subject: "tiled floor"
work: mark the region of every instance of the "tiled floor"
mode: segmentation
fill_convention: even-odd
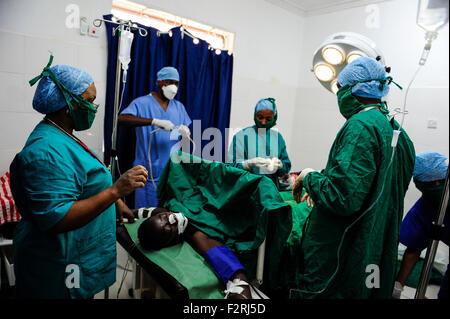
[[[437,299],[437,297],[440,287],[436,285],[429,285],[425,294],[425,297],[429,299]],[[405,286],[403,291],[401,295],[401,299],[414,299],[416,291],[416,289],[411,287]]]

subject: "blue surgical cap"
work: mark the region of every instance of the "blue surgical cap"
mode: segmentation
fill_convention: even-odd
[[[264,99],[259,100],[255,107],[255,113],[256,113],[262,110],[269,110],[273,112],[276,112],[274,111],[274,107],[272,103],[272,102],[264,98]]]
[[[422,182],[426,182],[440,180],[445,179],[447,171],[448,165],[447,157],[441,154],[434,151],[427,151],[417,154],[416,157],[415,164],[413,174],[413,178],[417,180]]]
[[[359,81],[374,79],[386,79],[386,71],[383,65],[379,62],[372,58],[366,57],[360,57],[349,64],[342,70],[338,76],[338,83],[342,86],[349,84],[353,84]],[[386,83],[381,90],[379,81],[369,81],[371,82],[359,83],[352,88],[352,94],[356,96],[372,98],[381,98],[385,96],[389,93],[389,85]]]
[[[176,68],[172,67],[163,67],[157,74],[157,81],[162,80],[175,80],[179,82],[179,74]]]
[[[32,104],[34,109],[39,112],[45,114],[51,113],[59,110],[67,105],[63,94],[53,81],[53,80],[46,76],[41,78],[35,92]],[[68,65],[56,65],[50,68],[51,70],[62,84],[71,92],[75,95],[80,95],[93,83],[93,79],[87,72]],[[69,100],[73,99],[69,96]]]

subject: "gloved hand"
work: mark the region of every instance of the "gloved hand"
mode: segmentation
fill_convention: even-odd
[[[169,120],[167,120],[153,119],[151,125],[157,126],[163,129],[163,130],[170,131],[174,129],[175,127],[173,123]]]
[[[396,281],[395,282],[393,290],[392,297],[394,299],[400,299],[401,295],[402,292],[404,288],[403,287],[400,282]]]
[[[180,134],[184,137],[190,137],[190,131],[188,127],[184,125],[179,125],[177,129]]]
[[[299,182],[303,182],[303,181],[307,174],[312,173],[310,172],[314,172],[317,171],[311,168],[306,168],[301,171],[299,176],[298,176],[297,180],[299,180]]]
[[[269,158],[265,158],[257,157],[255,158],[249,159],[242,162],[242,165],[245,170],[249,170],[249,169],[254,167],[259,168],[263,168],[267,166],[268,166],[271,161]]]
[[[278,171],[278,169],[282,168],[283,164],[282,164],[281,160],[275,157],[271,159],[266,168],[269,174],[273,174]]]
[[[315,171],[316,170],[310,168],[306,168],[301,171],[299,175],[296,179],[294,183],[294,185],[292,189],[292,194],[296,202],[299,203],[305,200],[300,196],[302,195],[303,187],[303,179],[305,178],[307,174]],[[310,203],[312,204],[312,200],[311,200],[307,202],[309,207]]]

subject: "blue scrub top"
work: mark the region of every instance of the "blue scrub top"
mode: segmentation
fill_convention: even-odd
[[[75,202],[95,195],[112,185],[112,176],[103,164],[71,138],[56,128],[41,122],[34,129],[21,152],[17,154],[10,168],[11,187],[14,198],[22,218],[16,228],[14,238],[14,255],[17,295],[21,298],[88,298],[112,285],[116,279],[116,222],[115,203],[88,224],[73,231],[52,235],[47,232],[61,220]],[[76,279],[79,271],[79,280]]]
[[[180,102],[174,99],[170,100],[166,112],[151,94],[150,94],[134,99],[129,106],[122,111],[121,114],[129,114],[140,117],[165,120],[169,120],[176,126],[182,125],[189,126],[192,122],[185,109],[184,105]],[[181,136],[176,129],[171,132],[160,129],[152,134],[151,141],[150,155],[151,159],[151,172],[156,185],[158,182],[163,169],[173,151],[178,151],[180,147],[178,142]],[[150,135],[152,131],[158,128],[157,126],[142,126],[135,128],[136,138],[136,144],[135,159],[133,165],[143,165],[150,172],[149,160],[148,159]],[[150,179],[146,184],[144,188],[138,188],[135,192],[135,208],[144,207],[157,207],[156,191]]]
[[[430,241],[432,223],[436,218],[439,213],[439,204],[433,204],[431,203],[423,197],[421,197],[408,212],[401,224],[400,233],[400,242],[409,248],[421,251],[427,247]],[[442,240],[446,245],[449,245],[449,216],[448,212],[449,208],[448,207],[443,220],[444,228]]]

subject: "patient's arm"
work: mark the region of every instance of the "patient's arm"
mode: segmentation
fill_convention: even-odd
[[[198,253],[204,257],[205,257],[206,252],[215,247],[224,246],[221,242],[209,237],[209,236],[193,227],[187,228],[190,230],[185,232],[185,238]],[[251,299],[251,294],[248,286],[242,286],[244,289],[241,294],[230,294],[228,299]],[[233,281],[235,279],[239,279],[244,281],[248,283],[249,282],[245,274],[244,270],[237,270],[229,279],[229,281]]]

